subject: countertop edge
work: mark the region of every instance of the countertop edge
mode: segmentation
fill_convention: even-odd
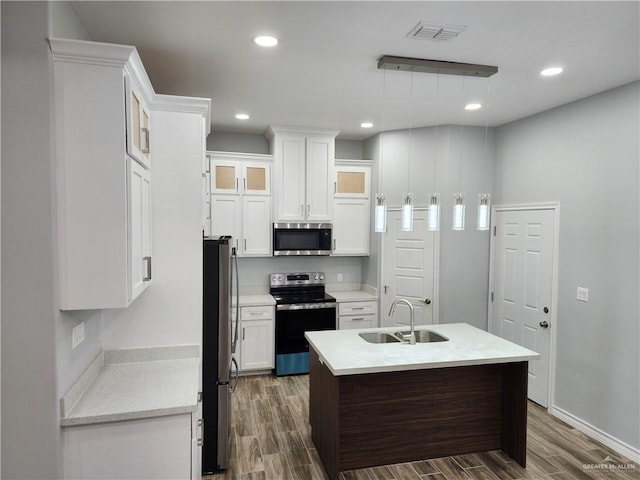
[[[110,423],[122,421],[139,420],[150,418],[183,414],[191,414],[197,410],[197,404],[190,406],[173,407],[143,411],[117,413],[80,417],[69,417],[61,419],[61,426],[64,427],[99,424],[104,423]]]
[[[485,359],[443,362],[437,363],[430,362],[428,363],[397,366],[399,365],[393,365],[374,367],[364,367],[349,369],[341,369],[337,371],[327,362],[323,358],[321,363],[325,365],[334,376],[345,376],[363,374],[382,373],[386,373],[402,371],[409,371],[461,367],[468,366],[487,365],[517,363],[539,359],[540,355],[535,356],[519,357],[509,357],[493,359]]]

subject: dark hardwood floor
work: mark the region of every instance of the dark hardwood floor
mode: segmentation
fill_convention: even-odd
[[[640,480],[640,467],[579,431],[554,418],[535,403],[529,402],[528,425],[527,469],[523,468],[500,451],[450,457],[344,472],[340,476],[341,480],[605,480]],[[225,472],[211,476],[204,476],[204,480],[322,480],[327,478],[311,438],[308,420],[308,376],[277,377],[266,375],[241,378],[233,398],[232,449],[230,468]]]

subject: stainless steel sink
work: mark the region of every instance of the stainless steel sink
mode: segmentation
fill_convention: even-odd
[[[415,337],[416,343],[424,343],[437,342],[448,341],[448,338],[434,332],[427,330],[415,330]],[[405,336],[410,334],[410,331],[402,331],[400,332],[396,332],[395,335],[401,338]]]
[[[378,332],[364,332],[359,334],[359,336],[369,343],[377,343],[375,344],[384,343],[399,343],[400,339],[388,333]]]

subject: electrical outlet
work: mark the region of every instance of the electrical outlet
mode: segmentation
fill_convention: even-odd
[[[72,329],[72,349],[75,349],[78,345],[84,341],[85,337],[84,324],[84,320]]]
[[[588,295],[589,291],[588,288],[582,287],[577,287],[577,294],[576,298],[580,301],[587,302],[589,301]]]
[[[338,282],[342,282],[343,280],[343,275],[342,273],[338,273],[337,276],[337,280]]]

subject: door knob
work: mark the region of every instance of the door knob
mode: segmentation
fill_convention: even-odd
[[[423,302],[428,305],[431,304],[431,300],[427,298],[428,299],[424,299]]]
[[[539,325],[541,328],[545,328],[545,329],[549,327],[549,324],[546,320],[541,322],[540,321]]]
[[[543,311],[545,314],[549,313],[549,311],[548,307],[545,306],[543,309]]]

